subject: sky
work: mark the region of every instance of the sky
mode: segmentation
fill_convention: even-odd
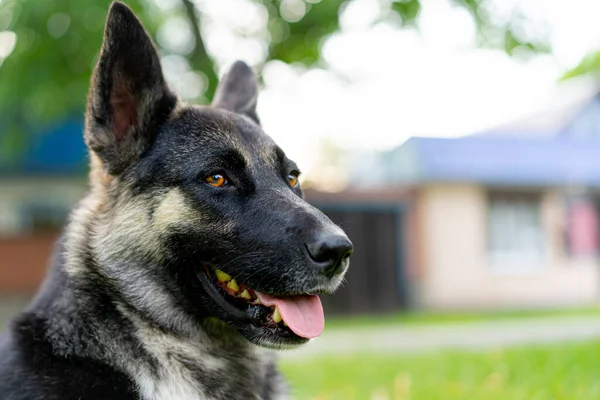
[[[341,15],[342,30],[324,42],[322,68],[308,69],[275,61],[268,63],[263,70],[264,85],[259,100],[259,112],[265,129],[296,161],[310,169],[320,162],[323,154],[316,150],[324,140],[348,150],[390,149],[412,136],[456,137],[490,128],[543,108],[556,93],[557,81],[565,71],[575,66],[588,53],[600,47],[600,0],[569,0],[569,6],[558,0],[494,0],[495,18],[507,18],[516,8],[541,26],[546,27],[553,53],[526,59],[509,57],[502,51],[476,48],[474,24],[467,11],[444,0],[423,0],[418,30],[401,29],[388,22],[378,22],[384,0],[354,0]],[[223,68],[238,58],[254,63],[260,62],[266,49],[260,40],[234,37],[233,27],[258,35],[267,16],[245,0],[199,0],[197,4],[203,13],[207,47]]]

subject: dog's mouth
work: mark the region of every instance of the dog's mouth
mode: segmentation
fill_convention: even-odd
[[[281,344],[300,344],[320,335],[324,328],[324,313],[320,298],[316,295],[302,295],[274,296],[256,291],[246,286],[221,270],[204,266],[203,272],[198,274],[201,281],[206,291],[215,303],[221,307],[232,319],[251,325],[265,336],[275,340]]]

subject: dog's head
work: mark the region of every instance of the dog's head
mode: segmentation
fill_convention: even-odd
[[[256,114],[257,78],[246,64],[238,61],[223,78],[211,107],[182,104],[166,85],[157,53],[151,40],[129,8],[115,2],[110,9],[101,54],[93,77],[87,109],[85,140],[91,151],[93,193],[97,201],[96,218],[90,223],[95,257],[102,273],[107,275],[128,303],[164,327],[176,329],[191,321],[220,320],[254,343],[274,347],[302,344],[323,330],[323,310],[317,294],[331,292],[339,286],[348,267],[352,246],[346,235],[323,214],[303,200],[298,181],[299,169],[261,128]]]

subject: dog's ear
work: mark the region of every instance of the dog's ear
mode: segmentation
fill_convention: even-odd
[[[124,3],[116,2],[111,5],[108,15],[100,57],[93,75],[87,107],[85,139],[88,146],[98,156],[107,172],[112,175],[118,174],[141,154],[153,140],[158,126],[166,120],[176,105],[177,97],[170,91],[165,82],[156,48],[140,22],[129,8]]]
[[[258,95],[258,82],[256,76],[250,67],[242,61],[237,61],[223,77],[220,82],[211,106],[224,109],[245,115],[252,119],[259,125],[259,120],[256,112],[256,108]]]

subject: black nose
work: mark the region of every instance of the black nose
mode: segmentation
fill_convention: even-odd
[[[306,244],[309,256],[317,265],[327,277],[331,278],[342,270],[343,261],[351,255],[353,250],[353,244],[345,235],[333,235],[331,236],[324,237],[312,243]]]

